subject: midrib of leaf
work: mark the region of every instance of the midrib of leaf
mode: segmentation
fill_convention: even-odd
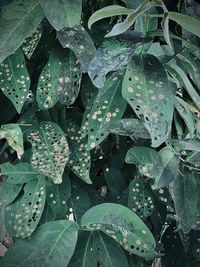
[[[112,262],[111,259],[107,250],[107,247],[106,247],[104,242],[100,234],[98,233],[99,236],[101,240],[106,253],[108,260],[109,258],[110,266],[111,266],[115,267],[114,266]]]
[[[93,233],[91,232],[87,241],[85,250],[84,251],[83,260],[82,264],[83,262],[82,267],[85,267],[86,257],[87,259],[86,252],[88,248],[89,244],[89,243],[91,236]]]
[[[13,69],[12,64],[10,60],[10,57],[8,57],[9,64],[11,69],[14,80],[15,86],[17,89],[18,87],[16,80],[15,73]],[[19,94],[19,91],[18,92]]]
[[[71,25],[71,22],[69,17],[71,16],[68,17],[67,14],[67,1],[64,2],[64,7],[66,15],[66,21],[68,25]],[[69,6],[68,9],[69,10],[70,10]]]
[[[7,38],[5,38],[3,42],[1,44],[0,48],[3,47],[6,42],[15,31],[18,27],[21,23],[22,25],[22,23],[31,13],[39,4],[40,6],[39,2],[34,6],[32,6],[34,7],[30,9],[30,12],[29,12],[23,17],[22,18],[16,25],[10,33],[11,34],[8,34]]]
[[[45,142],[47,149],[47,150],[49,153],[48,153],[51,158],[52,160],[53,158],[53,156],[51,156],[50,152],[51,152],[49,147],[49,143],[46,138],[45,133],[42,126],[40,128],[42,132],[43,136],[43,138]]]

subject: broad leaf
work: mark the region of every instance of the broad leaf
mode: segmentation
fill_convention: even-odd
[[[145,38],[140,35],[142,34],[130,31],[126,33],[115,38],[106,39],[101,45],[98,49],[95,56],[89,64],[88,73],[94,85],[99,88],[102,88],[106,79],[107,73],[118,70],[127,65],[135,51],[138,46],[145,42]]]
[[[55,267],[56,265],[61,266],[67,266],[74,252],[77,239],[78,231],[78,225],[72,222],[64,220],[59,220],[61,221],[57,221],[46,223],[39,227],[32,237],[25,240],[18,240],[9,250],[0,262],[1,266],[19,266],[24,267],[31,266],[29,267],[42,266]]]
[[[47,18],[53,27],[58,31],[64,28],[65,27],[72,27],[80,24],[82,7],[82,1],[80,0],[63,0],[59,1],[49,0],[40,0],[43,10]]]
[[[145,54],[141,56],[135,55],[132,60],[129,64],[127,68],[126,74],[124,78],[122,89],[122,96],[126,99],[133,109],[137,116],[143,120],[145,126],[149,132],[151,136],[153,148],[159,146],[168,139],[171,131],[171,126],[173,114],[173,96],[169,84],[166,72],[157,58],[149,54]]]
[[[58,38],[61,44],[64,48],[70,48],[75,54],[81,65],[81,69],[83,72],[87,72],[88,68],[90,62],[94,56],[96,50],[92,40],[86,30],[81,26],[74,26],[73,28],[69,28],[69,27],[64,28],[57,33]]]
[[[123,206],[118,204],[114,204],[106,203],[94,207],[88,210],[83,216],[81,221],[81,225],[83,229],[88,231],[99,230],[103,231],[106,234],[122,245],[126,250],[141,257],[148,259],[154,258],[157,254],[155,250],[156,243],[153,236],[147,227],[137,215],[133,212],[127,208]]]
[[[54,183],[58,183],[58,184],[62,183],[62,175],[64,171],[65,166],[68,161],[69,157],[69,149],[67,141],[63,132],[59,126],[52,122],[42,122],[36,125],[35,125],[29,130],[28,141],[31,142],[32,146],[33,155],[31,159],[31,163],[33,168],[38,171],[52,179]]]
[[[159,156],[157,151],[153,149],[148,147],[137,146],[133,148],[131,148],[129,149],[126,155],[125,161],[127,162],[125,163],[141,165],[149,164],[153,164],[155,161]]]
[[[41,6],[40,5],[39,0],[15,0],[7,5],[0,19],[0,63],[8,56],[14,53],[21,45],[26,38],[31,36],[36,30],[38,26],[44,17]]]
[[[29,92],[30,82],[30,78],[28,72],[26,68],[24,56],[21,50],[22,49],[18,49],[15,54],[9,56],[4,62],[0,64],[0,84],[2,92],[5,94],[12,103],[16,109],[19,114],[27,98]]]
[[[89,129],[87,149],[92,149],[102,142],[109,134],[109,127],[110,123],[114,122],[121,119],[126,108],[126,103],[121,96],[121,92],[122,78],[125,71],[119,71],[111,75],[107,80],[103,87],[98,93],[96,97],[95,102],[92,108],[89,119]]]
[[[24,152],[23,139],[23,134],[20,127],[18,125],[14,124],[5,124],[7,125],[2,125],[0,129],[0,139],[5,138],[7,141],[9,146],[11,146],[17,153],[17,157],[20,159]]]
[[[3,182],[0,188],[0,207],[3,206],[7,205],[14,201],[16,197],[17,197],[23,186],[23,184],[12,184],[8,182],[4,181]]]

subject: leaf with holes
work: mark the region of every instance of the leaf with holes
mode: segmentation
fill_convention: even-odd
[[[23,195],[15,202],[9,206],[9,211],[7,214],[7,222],[9,217],[12,222],[13,231],[13,235],[17,237],[25,238],[29,236],[33,233],[39,222],[43,211],[45,202],[46,194],[45,186],[46,184],[44,176],[38,176],[37,179],[30,182],[25,185],[23,189]]]
[[[174,201],[176,213],[178,217],[180,225],[182,229],[185,234],[189,232],[191,229],[195,221],[197,213],[197,179],[193,174],[188,171],[185,170],[183,174],[180,174],[176,177],[171,186],[171,191],[172,197]]]
[[[7,125],[2,125],[0,129],[0,139],[5,138],[10,146],[17,152],[17,157],[20,159],[24,152],[23,139],[23,134],[20,127],[18,125],[14,124],[5,124]]]
[[[129,186],[128,207],[136,213],[142,220],[146,220],[152,214],[154,210],[154,199],[151,191],[148,184],[146,182],[146,185],[143,179],[134,179],[129,185]]]
[[[25,39],[33,34],[44,17],[41,6],[40,5],[39,0],[31,0],[33,1],[25,0],[14,0],[7,5],[4,10],[3,14],[0,19],[0,38],[1,42],[0,47],[0,63],[8,56],[14,53],[21,45]]]
[[[138,216],[129,209],[121,205],[117,204],[105,203],[91,208],[84,214],[81,221],[81,225],[82,229],[89,231],[97,230],[101,230],[106,234],[111,237],[117,242],[121,244],[125,249],[131,253],[135,254],[146,259],[152,259],[159,255],[155,250],[156,245],[155,240],[153,236],[147,227]]]
[[[126,99],[133,109],[137,116],[143,120],[144,124],[151,135],[152,143],[153,148],[159,146],[168,139],[171,131],[171,127],[173,115],[173,96],[169,84],[167,75],[164,69],[161,64],[155,56],[149,54],[145,54],[141,56],[135,55],[132,60],[129,64],[124,78],[122,89],[122,94],[125,100]]]
[[[69,178],[66,173],[64,173],[63,178],[62,184],[60,185],[55,184],[52,182],[50,182],[50,185],[47,185],[46,190],[46,196],[48,204],[52,211],[54,212],[56,219],[58,219],[62,218],[66,215],[68,208],[67,202],[69,198],[71,195],[71,186]]]
[[[0,260],[2,266],[19,266],[23,267],[30,266],[46,266],[53,267],[57,265],[60,266],[67,266],[74,252],[77,240],[78,230],[78,226],[76,223],[65,220],[61,220],[57,221],[54,221],[41,225],[36,231],[32,237],[24,240],[19,239],[9,250],[6,254],[3,259]]]
[[[9,56],[4,62],[0,64],[0,86],[3,93],[5,94],[15,107],[18,113],[20,113],[23,106],[27,98],[29,92],[30,82],[30,78],[27,70],[26,67],[24,56],[21,50],[22,49],[20,49],[15,52],[15,54]]]
[[[99,88],[102,88],[105,82],[107,73],[118,70],[126,66],[131,59],[137,47],[145,42],[145,38],[140,35],[142,34],[135,32],[130,31],[125,34],[115,37],[117,38],[106,39],[101,45],[98,49],[95,56],[89,64],[88,73],[94,85]]]
[[[30,163],[22,162],[20,162],[14,165],[8,162],[0,165],[1,173],[1,174],[8,177],[6,177],[6,182],[14,184],[21,184],[29,182],[37,178],[38,172],[33,169]]]
[[[32,149],[33,155],[31,159],[31,163],[33,168],[38,171],[52,179],[54,183],[58,184],[62,183],[62,176],[67,162],[69,158],[69,149],[67,141],[63,132],[60,127],[56,124],[52,122],[42,122],[33,126],[29,131],[27,139],[32,145]]]
[[[109,134],[109,124],[122,118],[124,112],[126,108],[126,102],[122,99],[121,94],[122,76],[123,78],[124,71],[119,71],[111,75],[107,80],[104,86],[98,93],[91,111],[89,121],[89,129],[87,149],[92,149],[102,142]]]
[[[43,26],[39,25],[35,32],[34,32],[32,36],[25,39],[22,45],[22,49],[25,55],[26,55],[28,59],[30,59],[36,48],[39,42],[42,35],[42,27]]]
[[[81,71],[86,72],[87,72],[90,61],[92,60],[95,55],[96,50],[92,40],[86,30],[81,26],[75,26],[71,28],[69,27],[63,28],[62,30],[57,33],[58,38],[61,44],[64,48],[70,48],[75,54],[80,63],[81,67]]]

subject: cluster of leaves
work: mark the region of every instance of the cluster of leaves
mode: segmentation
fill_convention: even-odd
[[[117,1],[67,0],[58,1],[44,0],[1,0],[0,7],[0,101],[1,106],[0,121],[0,165],[1,175],[0,198],[0,242],[9,248],[5,255],[0,258],[0,267],[19,266],[122,267],[148,267],[153,266],[172,267],[200,267],[200,90],[200,35],[199,4],[194,1],[130,0]],[[6,243],[8,239],[13,241]]]

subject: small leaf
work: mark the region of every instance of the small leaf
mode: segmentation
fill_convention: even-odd
[[[156,243],[153,236],[147,227],[137,215],[127,208],[118,204],[114,204],[106,203],[90,208],[83,216],[81,222],[81,226],[83,229],[88,231],[99,230],[103,231],[106,234],[111,237],[117,242],[121,244],[125,249],[131,253],[135,254],[146,259],[152,259],[158,255],[155,250]]]
[[[41,6],[40,5],[39,0],[14,0],[7,5],[0,19],[0,63],[7,57],[15,52],[21,45],[26,38],[31,36],[36,30],[38,26],[44,17]]]
[[[7,139],[8,144],[17,152],[17,157],[20,159],[24,152],[23,139],[23,134],[20,127],[18,125],[14,124],[5,124],[7,125],[2,125],[0,129],[0,139],[4,138]]]
[[[64,28],[65,27],[72,27],[80,24],[82,7],[82,1],[80,0],[63,0],[59,1],[45,0],[40,0],[41,5],[46,16],[49,21],[54,28],[58,31]]]
[[[29,131],[28,137],[28,141],[31,142],[32,146],[33,155],[31,161],[32,167],[36,170],[40,172],[44,175],[47,176],[53,180],[53,182],[58,184],[62,183],[62,175],[64,171],[65,166],[68,161],[69,157],[69,149],[67,141],[63,132],[59,126],[52,122],[42,122],[38,124],[33,126]]]
[[[142,37],[140,33],[130,31],[126,33],[117,37],[104,40],[100,47],[98,49],[95,56],[89,64],[88,73],[94,85],[99,88],[102,88],[106,79],[106,75],[111,71],[116,71],[127,65],[135,51],[137,47],[146,41],[144,37]]]
[[[161,145],[168,138],[171,131],[171,126],[173,115],[173,96],[169,84],[167,75],[164,69],[158,59],[152,55],[148,54],[145,54],[141,56],[135,55],[132,60],[127,67],[127,68],[122,87],[122,96],[126,99],[133,109],[139,118],[143,121],[145,126],[149,132],[151,136],[152,142],[152,147],[157,147]]]
[[[89,129],[87,149],[90,150],[92,149],[102,142],[109,134],[109,127],[110,123],[121,119],[126,108],[126,103],[121,96],[121,90],[122,78],[125,71],[118,71],[117,73],[113,73],[107,80],[104,86],[98,93],[91,111],[89,119]]]
[[[7,176],[6,181],[6,182],[14,184],[21,184],[29,182],[37,178],[38,172],[33,169],[31,165],[31,164],[24,162],[20,162],[14,165],[8,162],[7,163],[1,164],[0,167],[2,175],[3,175]]]
[[[30,78],[28,72],[26,68],[24,56],[21,50],[22,49],[18,49],[15,54],[9,56],[4,62],[0,64],[0,84],[2,92],[5,94],[12,103],[16,109],[19,114],[27,98],[29,92],[30,82]]]
[[[0,261],[2,266],[19,266],[24,267],[31,266],[29,267],[42,266],[55,267],[56,265],[61,266],[67,266],[74,252],[77,240],[78,230],[78,225],[72,222],[65,220],[58,220],[60,221],[55,221],[44,224],[39,227],[38,228],[32,237],[24,240],[19,240],[16,242],[14,244]]]
[[[74,26],[73,28],[69,28],[69,27],[64,28],[57,33],[58,38],[61,44],[64,48],[70,48],[75,54],[80,63],[81,67],[81,71],[86,72],[87,72],[90,61],[93,59],[96,50],[92,40],[86,30],[81,26]]]

